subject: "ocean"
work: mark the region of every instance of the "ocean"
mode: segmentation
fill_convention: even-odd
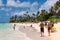
[[[0,23],[0,40],[31,40],[25,35],[27,34],[20,32],[22,31],[15,30],[14,32],[13,28],[13,24],[9,23]],[[17,27],[17,26],[16,25],[16,27]]]
[[[10,29],[14,26],[10,23],[0,23],[0,31],[4,31],[5,30]]]

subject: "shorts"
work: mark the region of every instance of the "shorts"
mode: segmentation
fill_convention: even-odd
[[[48,27],[48,31],[51,30],[51,27]]]
[[[44,33],[44,28],[40,28],[42,33],[43,31]]]

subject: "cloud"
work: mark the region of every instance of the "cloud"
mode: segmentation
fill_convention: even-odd
[[[17,5],[15,1],[13,0],[7,0],[7,4],[5,5],[10,6],[16,6]]]
[[[0,10],[5,10],[5,8],[0,8]]]
[[[25,12],[26,14],[26,11],[22,11],[20,12],[16,12],[11,16],[16,15],[20,16],[21,15],[22,16]]]
[[[0,6],[4,6],[2,2],[2,0],[0,0]]]
[[[30,2],[24,2],[19,4],[18,3],[18,7],[30,7]]]
[[[35,2],[31,4],[29,2],[28,3],[26,2],[25,3],[22,3],[22,6],[24,6],[23,4],[25,4],[25,6],[30,5],[28,6],[30,9],[28,9],[24,11],[23,10],[19,12],[15,12],[14,15],[22,15],[27,12],[26,11],[28,11],[28,13],[29,15],[32,15],[32,13],[36,13],[38,8],[38,2]],[[26,4],[25,4],[26,3]]]
[[[28,1],[29,2],[23,1],[25,2],[20,2],[19,0],[15,1],[16,0],[7,0],[6,8],[4,7],[3,6],[0,10],[6,11],[6,12],[10,12],[12,16],[13,15],[23,15],[23,13],[26,13],[24,12],[29,11],[29,14],[36,13],[36,12],[38,8],[38,2],[35,2],[31,3]],[[20,8],[24,8],[26,9],[18,10],[19,6]],[[12,11],[13,8],[10,7],[12,6],[13,7],[16,9]],[[1,5],[2,4],[2,0],[0,0]],[[16,10],[19,11],[21,12],[15,12]],[[8,17],[8,13],[6,14]],[[26,11],[23,11],[24,10]]]
[[[1,15],[0,18],[1,20]]]
[[[7,12],[13,9],[10,8],[7,8],[1,7],[0,10],[2,10]]]
[[[53,5],[54,7],[54,4],[59,0],[47,0],[44,4],[43,3],[39,9],[41,11],[43,9],[47,10],[45,11],[49,11],[49,10]]]
[[[31,6],[30,10],[33,11],[37,11],[38,7],[38,2],[34,2]]]
[[[7,16],[9,16],[9,13],[6,13]]]
[[[32,6],[33,7],[39,4],[37,3],[39,2],[34,2],[32,5],[30,2],[26,2],[25,0],[25,2],[21,2],[18,0],[15,2],[15,0],[7,0],[7,5],[5,6],[9,6],[20,7],[31,7]]]
[[[15,1],[16,0],[7,0],[7,2],[6,6],[8,7],[12,6],[13,7],[19,8],[17,7],[23,8],[21,7],[25,8],[29,8],[29,10],[33,12],[33,11],[37,11],[38,7],[38,2],[33,2],[32,4],[28,1],[29,2],[23,1],[25,2],[20,2],[19,0]],[[1,10],[3,10],[8,11],[12,9],[9,8],[4,8],[0,9]],[[1,5],[2,4],[2,0],[0,0]]]
[[[30,7],[30,2],[22,2],[22,3],[18,0],[15,2],[15,0],[7,0],[7,5],[5,6],[9,6],[20,7]]]
[[[32,4],[30,2],[26,2],[26,1],[21,3],[20,1],[16,2],[13,0],[8,1],[8,3],[7,3],[8,6],[14,6],[14,7],[26,7],[30,9],[26,9],[27,11],[29,11],[30,15],[31,13],[35,13],[37,10],[38,9],[38,2],[33,2]],[[13,12],[14,14],[13,15],[23,15],[23,13],[25,13],[26,11],[23,11],[23,10],[19,12]],[[11,2],[12,1],[12,2]],[[10,3],[11,3],[11,4]]]
[[[18,3],[20,3],[20,1],[18,0],[15,1]]]
[[[6,13],[7,12],[13,9],[11,8],[5,8]]]

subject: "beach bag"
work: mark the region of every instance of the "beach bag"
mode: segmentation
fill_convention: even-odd
[[[51,32],[57,32],[56,28],[54,27],[52,27],[51,30]]]

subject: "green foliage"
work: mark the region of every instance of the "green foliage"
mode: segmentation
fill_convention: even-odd
[[[31,16],[27,13],[30,13],[27,11],[24,15],[24,17],[15,15],[16,16],[12,16],[10,19],[10,22],[37,22],[49,20],[50,21],[54,21],[55,20],[60,21],[60,0],[59,1],[58,0],[54,6],[50,8],[49,13],[45,10],[41,10],[41,12],[39,11],[35,14],[36,13],[32,13],[33,16]],[[56,15],[58,16],[55,17],[51,17],[55,15]],[[57,11],[59,12],[56,12]]]
[[[60,22],[60,18],[57,18],[51,17],[47,20],[49,21],[53,21],[55,20],[59,22]]]

